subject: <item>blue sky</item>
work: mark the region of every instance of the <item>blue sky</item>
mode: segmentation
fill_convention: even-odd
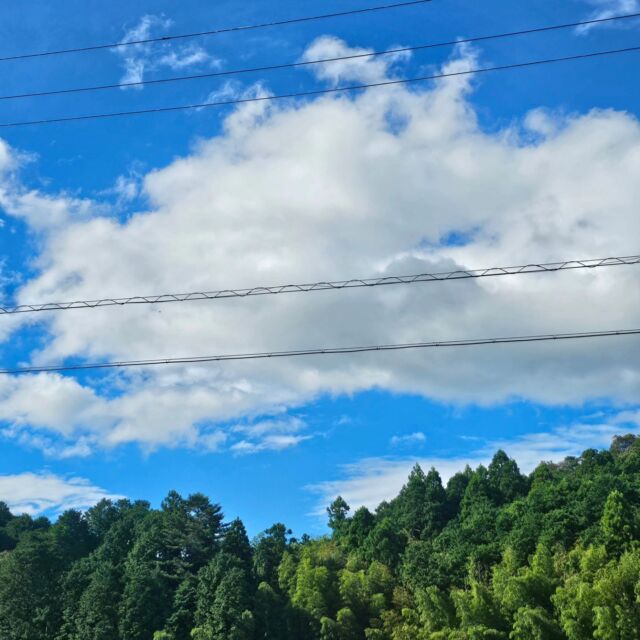
[[[327,98],[1,130],[0,154],[0,282],[4,302],[24,303],[438,270],[637,254],[640,96],[634,74],[639,54],[633,54]],[[53,515],[67,506],[85,506],[105,494],[160,501],[170,489],[205,492],[255,532],[283,520],[298,533],[323,531],[322,508],[338,492],[356,507],[392,496],[415,461],[438,466],[445,477],[466,463],[479,464],[501,445],[528,471],[539,461],[606,445],[614,433],[640,430],[640,352],[634,337],[569,345],[500,346],[459,352],[371,354],[276,363],[226,363],[148,371],[5,377],[0,381],[0,496],[16,509]],[[397,290],[308,294],[304,296],[0,318],[2,366],[153,357],[532,333],[640,327],[637,266]],[[273,64],[496,33],[639,10],[634,0],[512,3],[436,0],[423,6],[166,44],[2,63],[2,94]],[[569,30],[362,62],[105,92],[0,102],[0,122],[132,109],[292,92],[638,45],[640,20],[578,32]],[[1,55],[254,23],[365,6],[342,2],[154,3],[31,2],[28,14],[13,0],[0,8]]]

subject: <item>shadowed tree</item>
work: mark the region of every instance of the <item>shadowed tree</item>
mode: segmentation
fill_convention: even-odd
[[[286,528],[284,524],[277,523],[258,536],[254,543],[254,550],[253,555],[255,572],[259,581],[265,582],[275,589],[278,589],[278,569],[288,545],[287,537],[292,533]]]
[[[350,507],[342,497],[338,496],[327,509],[328,519],[328,526],[333,532],[335,538],[340,538],[344,531],[348,523],[348,512],[350,511]]]

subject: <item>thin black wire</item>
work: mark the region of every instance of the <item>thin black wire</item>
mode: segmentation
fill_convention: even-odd
[[[606,22],[631,19],[640,17],[640,12],[576,22],[560,24],[483,36],[478,36],[455,40],[396,48],[383,51],[378,51],[314,60],[302,61],[257,67],[236,69],[147,80],[48,90],[0,96],[0,100],[10,100],[117,89],[221,77],[252,73],[265,72],[358,59],[364,59],[456,45],[507,38],[565,29]]]
[[[185,34],[168,35],[151,38],[73,48],[31,53],[0,57],[0,62],[57,55],[92,51],[125,47],[129,46],[171,41],[175,40],[218,35],[235,32],[245,31],[296,24],[307,22],[355,15],[425,4],[433,0],[412,0],[403,2],[381,5],[325,14],[288,19],[256,24],[223,28]]]
[[[403,79],[390,80],[373,83],[274,95],[253,97],[186,105],[150,108],[146,109],[62,117],[4,123],[0,123],[0,128],[9,128],[27,126],[91,120],[169,112],[235,105],[249,103],[308,97],[343,92],[350,92],[372,88],[407,84],[452,77],[465,76],[490,72],[525,68],[542,65],[588,59],[599,57],[640,51],[640,46],[619,49],[602,51],[502,65]]]
[[[511,275],[581,269],[591,269],[608,266],[619,266],[640,264],[640,255],[630,256],[531,264],[515,266],[416,274],[401,276],[386,276],[377,278],[355,279],[336,281],[323,281],[312,283],[263,286],[248,288],[147,296],[136,296],[52,303],[28,304],[11,307],[0,307],[0,315],[5,315],[45,311],[57,311],[103,307],[203,300],[210,300],[290,293],[296,293],[403,284],[409,284]]]
[[[156,359],[61,365],[38,367],[24,367],[0,369],[0,374],[11,375],[37,373],[74,371],[94,369],[136,367],[175,364],[188,364],[238,360],[248,360],[319,355],[331,355],[370,352],[375,351],[379,352],[415,349],[471,346],[570,340],[590,338],[640,335],[640,328],[629,330],[619,330],[573,333],[470,339],[364,346],[328,348],[316,348],[296,350],[253,353]]]

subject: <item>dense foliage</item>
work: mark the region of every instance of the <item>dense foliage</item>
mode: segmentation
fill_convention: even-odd
[[[522,640],[630,640],[640,638],[640,438],[617,437],[608,451],[591,450],[557,464],[543,463],[529,476],[521,475],[515,463],[499,450],[489,466],[457,473],[444,487],[437,471],[414,468],[399,495],[373,512],[362,507],[353,513],[340,497],[328,509],[331,537],[293,539],[283,524],[276,524],[250,542],[241,520],[225,523],[220,508],[200,493],[184,498],[172,491],[157,511],[144,502],[104,501],[86,512],[67,511],[53,525],[46,519],[13,514],[0,502],[0,639],[5,640],[447,640],[505,639]]]

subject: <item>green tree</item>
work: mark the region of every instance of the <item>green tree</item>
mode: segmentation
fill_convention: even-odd
[[[375,516],[365,507],[360,507],[355,511],[353,516],[349,521],[341,537],[341,539],[347,550],[351,552],[357,552],[362,546],[365,540],[375,525]]]
[[[398,527],[394,524],[391,518],[385,517],[373,528],[367,537],[364,542],[362,551],[365,558],[368,562],[377,561],[390,567],[396,567],[399,561],[406,544],[406,537],[402,532],[398,531]]]
[[[593,586],[595,577],[606,564],[607,558],[604,547],[592,547],[586,550],[579,546],[568,554],[565,564],[565,578],[563,583],[552,597],[552,601],[559,618],[560,624],[568,640],[582,640],[586,638],[593,638],[593,619],[594,611],[597,601],[597,595]]]
[[[600,524],[603,542],[609,553],[618,556],[629,546],[634,537],[634,525],[632,511],[630,506],[621,491],[615,490],[609,494],[605,503],[602,518]]]
[[[460,622],[460,628],[471,635],[486,634],[490,632],[504,632],[508,626],[500,613],[499,607],[495,600],[491,589],[479,578],[475,567],[471,563],[469,567],[468,584],[467,589],[454,589],[451,594],[456,611],[456,615]]]
[[[238,517],[226,529],[222,544],[222,551],[239,559],[248,578],[253,582],[252,576],[253,572],[253,552],[244,525]]]
[[[597,574],[594,589],[596,597],[596,605],[594,609],[594,630],[593,637],[599,640],[628,640],[640,638],[640,550],[634,550],[624,554],[617,560],[612,561]]]
[[[494,456],[488,468],[488,479],[491,489],[491,496],[496,504],[504,504],[512,501],[525,494],[527,487],[526,477],[522,476],[515,461],[509,458],[504,451],[500,450]]]
[[[259,535],[255,540],[253,553],[255,573],[259,581],[266,582],[274,588],[278,588],[278,568],[288,547],[288,537],[292,533],[281,523],[277,523]]]
[[[98,563],[86,588],[79,599],[75,622],[77,626],[77,640],[110,640],[118,635],[118,598],[121,588],[119,572],[110,563]]]
[[[56,635],[61,623],[60,600],[56,597],[61,579],[62,562],[49,531],[35,530],[22,536],[14,551],[0,555],[0,637],[4,640],[50,640]]]
[[[171,602],[171,592],[166,577],[162,575],[158,564],[138,561],[132,559],[127,561],[124,578],[125,582],[123,594],[119,609],[119,631],[121,640],[151,640],[154,632],[163,629],[170,610]]]
[[[513,623],[513,628],[509,636],[510,640],[563,640],[563,635],[556,622],[552,619],[547,611],[541,607],[532,608],[526,607],[522,607],[516,611]]]
[[[338,496],[327,509],[328,519],[328,527],[334,532],[334,536],[339,537],[343,532],[347,523],[347,517],[350,507],[342,497]]]
[[[268,582],[261,582],[258,587],[255,599],[255,636],[256,640],[287,640],[287,617],[285,603],[283,599],[272,587]]]
[[[206,566],[199,572],[196,599],[196,613],[195,617],[196,627],[193,632],[193,637],[197,640],[249,640],[253,633],[254,623],[252,609],[251,581],[243,561],[234,555],[221,552]]]
[[[391,506],[393,516],[410,539],[428,538],[440,531],[446,522],[447,508],[447,497],[439,474],[435,468],[431,468],[426,476],[419,465],[415,465],[410,474],[408,480]]]
[[[167,621],[166,628],[171,640],[189,640],[191,635],[191,631],[195,625],[196,593],[197,587],[197,580],[193,575],[188,575],[179,586],[174,595],[172,612]]]

